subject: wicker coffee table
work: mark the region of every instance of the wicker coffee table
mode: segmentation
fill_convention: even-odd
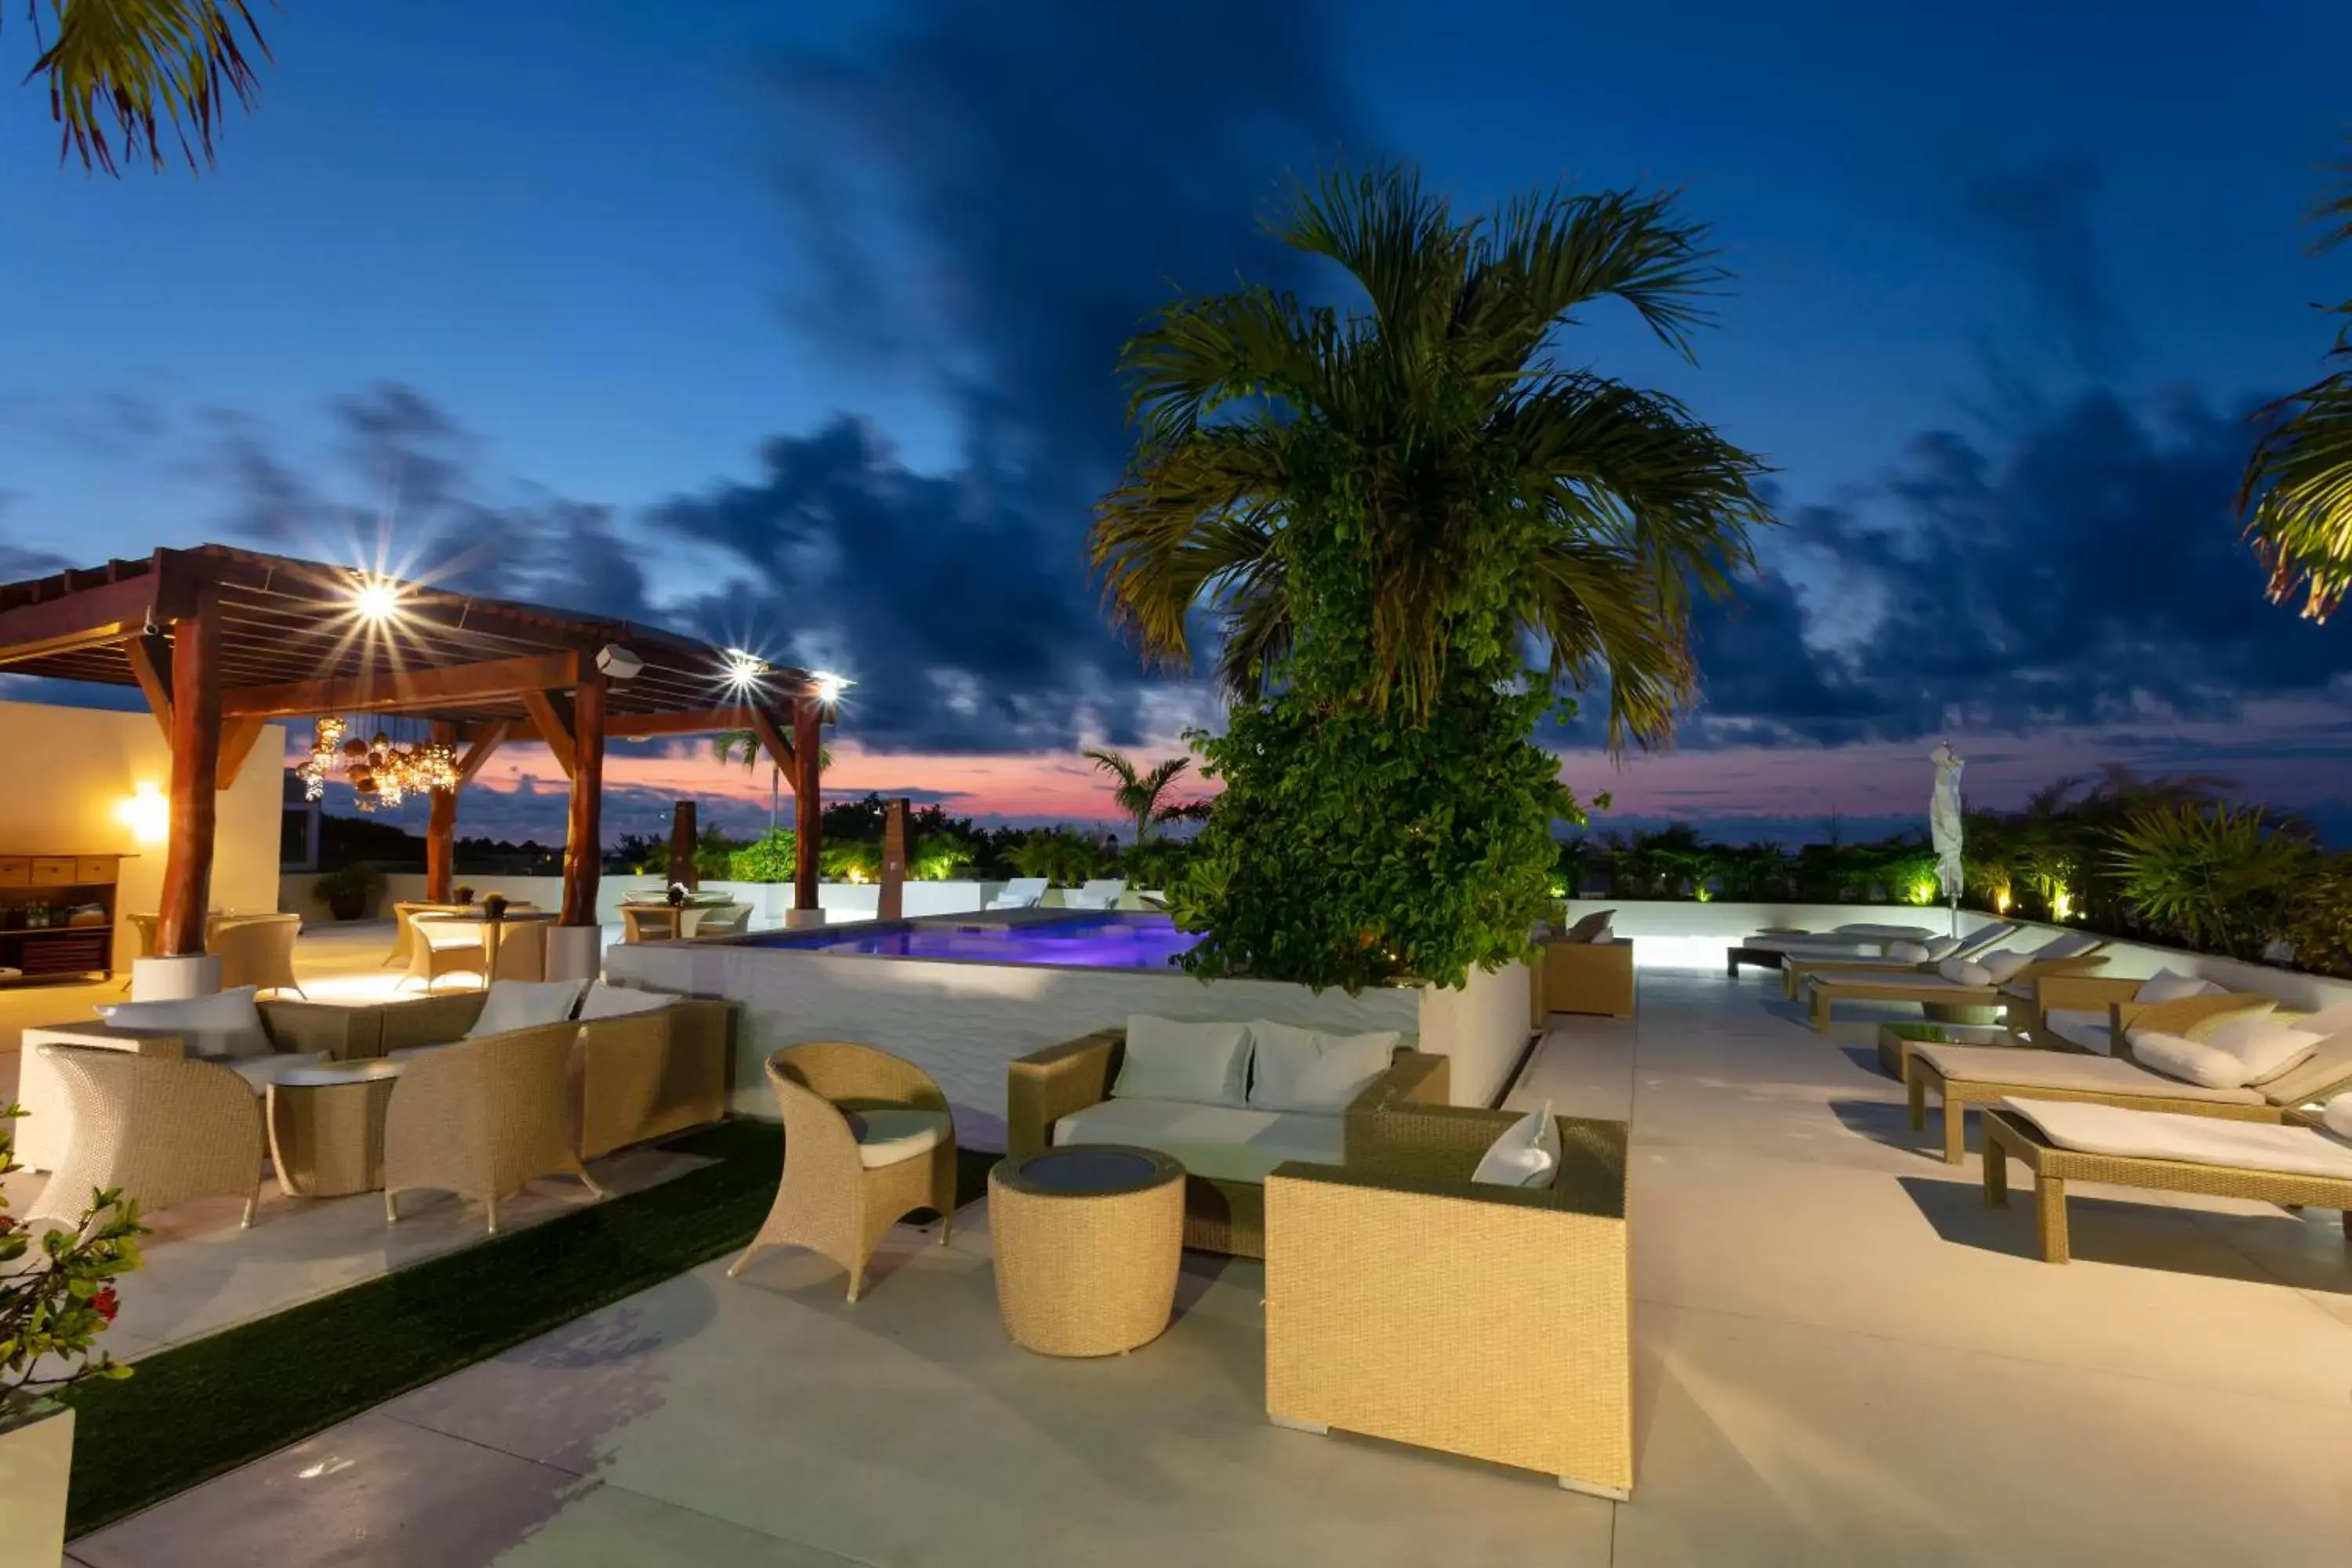
[[[1153,1150],[1120,1145],[1079,1143],[998,1163],[990,1174],[989,1208],[1000,1311],[1013,1341],[1040,1353],[1077,1358],[1122,1353],[1149,1342],[1163,1331],[1171,1314],[1182,1243],[1185,1172],[1180,1163]]]
[[[382,1189],[384,1112],[403,1063],[378,1057],[287,1070],[268,1086],[267,1118],[272,1163],[280,1190],[289,1196],[315,1198],[343,1195]]]

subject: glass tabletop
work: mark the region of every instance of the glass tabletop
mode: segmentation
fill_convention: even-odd
[[[1046,1152],[1022,1161],[1018,1173],[1030,1184],[1047,1191],[1076,1194],[1116,1192],[1149,1184],[1160,1169],[1154,1161],[1143,1155],[1120,1149],[1076,1147]]]

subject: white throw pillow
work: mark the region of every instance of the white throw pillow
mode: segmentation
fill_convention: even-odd
[[[590,983],[577,1016],[583,1021],[639,1014],[666,1008],[678,1000],[675,994],[607,984],[600,980]]]
[[[2323,1123],[2329,1130],[2345,1138],[2352,1139],[2352,1091],[2338,1094],[2324,1106],[2322,1113]]]
[[[1909,963],[1920,963],[1927,962],[1932,957],[1940,958],[1942,954],[1932,954],[1927,945],[1909,941],[1898,941],[1889,943],[1885,950],[1887,957]]]
[[[489,986],[482,1010],[464,1037],[472,1038],[570,1020],[584,988],[583,982],[569,981],[533,983],[499,979]]]
[[[2005,950],[1984,955],[1976,962],[1990,977],[1991,983],[1998,985],[2007,983],[2033,962],[2030,954]]]
[[[123,1003],[97,1008],[100,1016],[117,1027],[143,1034],[181,1036],[184,1054],[193,1057],[247,1058],[270,1054],[272,1047],[257,1010],[256,986],[244,986],[205,996],[181,999]]]
[[[1931,938],[1919,944],[1923,950],[1921,958],[1914,962],[1939,962],[1956,953],[1961,945],[1961,939],[1948,935]]]
[[[2143,981],[2135,994],[2134,1000],[2146,1003],[2166,1002],[2221,994],[2224,988],[2215,984],[2190,976],[2178,975],[2160,968],[2158,973]]]
[[[1590,944],[1606,944],[1616,941],[1612,924],[1604,923],[1594,931],[1587,940]]]
[[[1112,1093],[1117,1098],[1169,1100],[1206,1104],[1246,1105],[1245,1089],[1250,1056],[1249,1026],[1234,1021],[1188,1022],[1142,1015],[1129,1016],[1122,1063]]]
[[[1959,984],[1976,987],[1985,987],[1992,984],[1990,973],[1984,966],[1972,961],[1957,957],[1948,957],[1940,962],[1937,967],[1937,973],[1946,979]]]
[[[1253,1020],[1247,1026],[1253,1044],[1253,1069],[1246,1101],[1253,1109],[1338,1114],[1387,1069],[1402,1036],[1391,1030],[1342,1037],[1264,1020]]]
[[[2147,1033],[2128,1037],[2133,1057],[2144,1067],[2178,1079],[2214,1089],[2243,1088],[2251,1079],[2245,1062],[2233,1055],[2180,1037],[2158,1033]]]
[[[1493,1142],[1472,1174],[1473,1183],[1519,1187],[1548,1186],[1559,1163],[1561,1152],[1558,1126],[1548,1100],[1542,1106],[1512,1123]]]
[[[2231,1016],[2197,1036],[2197,1044],[2237,1057],[2248,1068],[2247,1083],[2258,1085],[2285,1073],[2306,1058],[2327,1037],[2294,1028],[2294,1020],[2266,1012]]]

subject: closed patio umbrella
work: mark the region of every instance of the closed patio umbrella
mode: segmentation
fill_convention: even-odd
[[[1930,826],[1939,886],[1952,910],[1953,934],[1958,935],[1957,910],[1964,881],[1962,853],[1964,835],[1961,801],[1961,778],[1965,763],[1945,741],[1931,753],[1936,773],[1930,802]]]

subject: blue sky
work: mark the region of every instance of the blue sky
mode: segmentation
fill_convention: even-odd
[[[41,96],[0,90],[0,544],[37,560],[238,536],[285,548],[389,514],[406,540],[444,536],[495,514],[532,547],[497,564],[498,585],[694,623],[744,619],[801,653],[869,666],[875,782],[952,789],[969,773],[971,809],[1061,808],[1038,769],[986,772],[957,759],[1061,759],[1087,737],[1150,747],[1208,706],[1197,687],[1145,679],[1094,622],[1076,542],[1118,445],[1108,352],[1170,280],[1198,288],[1275,266],[1248,229],[1286,172],[1343,157],[1409,155],[1468,206],[1553,181],[1678,187],[1738,274],[1692,370],[1604,310],[1570,341],[1571,356],[1673,391],[1777,465],[1785,514],[1752,608],[1714,632],[1709,700],[1679,754],[1616,770],[1577,752],[1571,776],[1706,816],[1794,809],[1808,773],[1858,812],[1912,793],[1920,738],[1950,728],[2026,780],[2118,755],[2157,768],[2222,754],[2253,789],[2318,805],[2346,752],[2342,633],[2204,612],[2186,595],[2252,593],[2214,498],[2250,407],[2314,375],[2329,333],[2307,305],[2352,292],[2346,264],[2308,258],[2299,221],[2351,106],[2352,10],[2315,3],[1876,8],[1812,3],[1622,9],[1503,3],[974,5],[289,4],[262,16],[275,55],[259,112],[229,125],[215,172],[101,178],[58,167]],[[2056,599],[1966,647],[1888,606],[2039,549],[2066,560],[2088,600],[2080,647],[2050,632],[2076,611]],[[1950,529],[2000,534],[2011,556],[1919,554],[1910,543]],[[2021,696],[1983,675],[1995,654],[2048,672]],[[2116,552],[2179,569],[2107,592]],[[11,16],[0,64],[29,59],[29,34]],[[2076,533],[2102,497],[2147,496]],[[2158,672],[2141,682],[2098,674],[2138,658]],[[1773,797],[1707,785],[1709,764]],[[1917,654],[1947,675],[1890,674]]]

